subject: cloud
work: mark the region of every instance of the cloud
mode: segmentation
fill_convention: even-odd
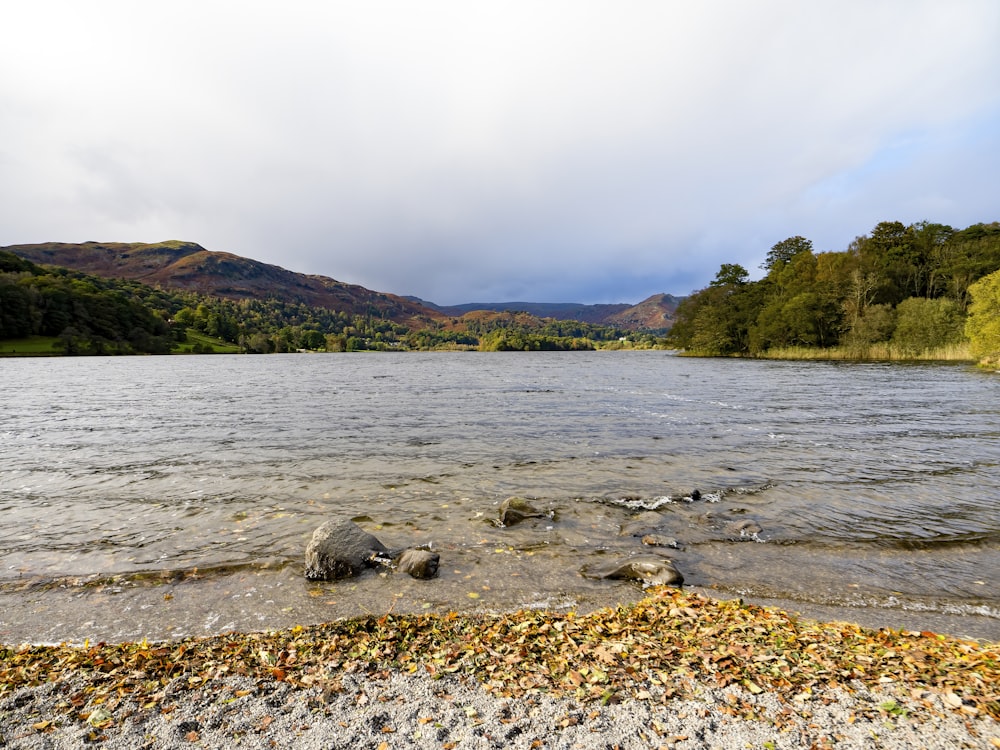
[[[14,9],[11,36],[0,52],[0,242],[184,239],[291,268],[444,303],[514,299],[554,301],[637,301],[656,292],[686,293],[710,280],[722,261],[756,267],[772,244],[793,234],[809,236],[819,249],[839,250],[880,220],[933,220],[960,226],[999,219],[995,176],[1000,128],[1000,6],[993,2],[728,2],[424,2],[175,2],[157,6],[106,0],[86,4],[41,1]]]

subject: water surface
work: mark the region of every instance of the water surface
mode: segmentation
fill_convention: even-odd
[[[641,597],[639,585],[584,578],[580,569],[652,551],[624,530],[639,522],[675,539],[681,549],[658,549],[675,561],[690,586],[856,621],[1000,639],[1000,380],[963,365],[842,364],[687,359],[660,352],[449,353],[22,359],[0,360],[0,641],[114,640],[267,628],[383,611],[507,610],[523,606],[586,609]],[[330,518],[353,518],[391,547],[430,545],[442,555],[440,578],[428,582],[375,572],[347,582],[316,584],[302,578],[303,550],[314,528]],[[495,523],[500,502],[513,495],[529,498],[547,516],[509,529]]]

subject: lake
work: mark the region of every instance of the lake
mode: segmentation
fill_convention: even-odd
[[[642,597],[638,583],[584,578],[580,570],[654,551],[672,558],[688,586],[711,594],[776,605],[816,617],[1000,640],[1000,378],[956,364],[867,364],[681,358],[668,352],[435,353],[0,359],[0,643],[148,639],[274,628],[382,612],[505,611],[525,607],[585,611]],[[354,519],[390,547],[429,545],[442,556],[439,577],[428,582],[376,571],[348,581],[316,583],[303,578],[303,552],[312,531],[326,519]],[[526,498],[545,515],[505,529],[497,524],[499,504],[511,495]],[[650,548],[626,531],[645,524],[676,540],[678,548]]]

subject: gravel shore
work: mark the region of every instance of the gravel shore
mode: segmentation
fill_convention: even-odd
[[[194,691],[180,685],[168,685],[166,700],[152,711],[126,699],[104,714],[94,707],[86,720],[65,712],[64,707],[88,687],[81,680],[23,689],[0,702],[0,747],[43,750],[94,746],[114,750],[155,750],[185,747],[323,750],[346,748],[426,748],[464,750],[495,748],[676,748],[929,748],[1000,748],[1000,728],[995,720],[949,711],[936,696],[906,697],[860,689],[816,693],[807,700],[788,705],[769,693],[754,695],[740,688],[693,688],[697,698],[664,701],[652,684],[649,699],[602,705],[537,695],[515,699],[495,697],[466,679],[382,671],[341,674],[334,687],[300,689],[275,681],[259,684],[243,679],[215,681]]]
[[[174,642],[0,647],[0,748],[46,749],[96,747],[117,750],[180,748],[300,748],[304,750],[431,748],[446,750],[500,748],[930,748],[1000,748],[997,646],[921,632],[864,629],[852,624],[804,621],[777,610],[660,589],[638,603],[581,615],[525,611],[492,615],[387,615],[259,633],[237,633]]]

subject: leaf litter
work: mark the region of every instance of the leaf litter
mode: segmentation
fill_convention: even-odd
[[[266,632],[230,634],[165,642],[0,647],[0,699],[23,687],[82,679],[86,686],[61,707],[98,730],[114,723],[114,706],[129,698],[144,709],[169,712],[179,690],[202,688],[213,680],[239,676],[263,683],[283,683],[291,688],[318,688],[325,693],[338,691],[338,673],[362,670],[424,671],[432,677],[451,675],[476,679],[493,696],[509,698],[545,694],[597,705],[626,700],[664,701],[693,697],[697,685],[741,687],[753,695],[769,692],[788,705],[800,705],[829,689],[892,688],[919,700],[931,714],[934,704],[970,716],[1000,717],[1000,644],[975,642],[933,633],[864,628],[853,624],[814,622],[776,609],[714,599],[665,587],[651,590],[642,601],[581,615],[530,610],[499,614],[385,614]],[[732,714],[758,718],[753,704],[733,699]],[[886,702],[884,712],[899,712]]]

